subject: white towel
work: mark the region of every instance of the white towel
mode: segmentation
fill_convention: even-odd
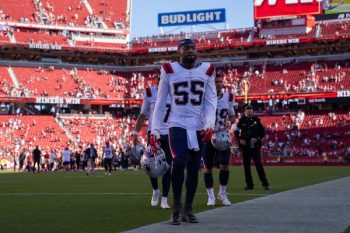
[[[196,151],[199,151],[200,150],[197,138],[197,134],[196,130],[186,130],[187,134],[187,139],[188,149]]]

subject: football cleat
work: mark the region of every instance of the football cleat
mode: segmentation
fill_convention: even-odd
[[[180,218],[180,214],[178,213],[173,213],[171,217],[170,224],[173,225],[180,225],[181,223]]]
[[[188,213],[184,215],[182,215],[181,220],[182,222],[193,223],[199,223],[199,221],[192,213]]]
[[[168,204],[167,197],[162,197],[161,202],[161,208],[164,209],[170,209],[170,206]]]
[[[226,193],[221,193],[223,194],[218,194],[217,197],[218,200],[222,202],[222,204],[226,206],[230,206],[231,204],[231,203],[228,199]]]
[[[155,207],[156,206],[158,205],[159,201],[160,191],[158,190],[153,190],[153,192],[151,200],[151,206]]]
[[[208,197],[207,207],[208,206],[215,206],[215,196],[214,198]]]

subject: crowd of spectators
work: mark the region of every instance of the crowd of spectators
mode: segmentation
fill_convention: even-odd
[[[305,114],[302,110],[297,113],[288,115],[284,115],[276,118],[272,121],[262,116],[263,123],[265,122],[267,130],[266,142],[263,148],[265,155],[271,155],[307,157],[312,158],[325,156],[342,159],[342,157],[350,155],[349,153],[350,149],[348,137],[350,133],[350,113],[336,113],[332,111],[319,114]]]
[[[156,72],[134,72],[125,74],[107,70],[93,70],[89,68],[80,71],[76,68],[68,69],[56,69],[53,65],[46,68],[40,67],[34,69],[30,68],[26,71],[27,68],[16,68],[14,72],[20,74],[19,82],[17,88],[10,79],[2,79],[0,82],[0,92],[4,95],[15,97],[51,96],[71,97],[78,98],[101,99],[142,99],[144,88],[148,86],[152,86],[157,80],[160,75]],[[53,88],[50,89],[46,88],[49,86]],[[6,70],[2,72],[8,72]]]
[[[48,68],[37,68],[36,72],[28,75],[23,66],[19,72],[26,73],[27,77],[23,78],[16,88],[9,79],[0,80],[0,91],[7,95],[14,96],[61,96],[55,92],[64,88],[64,96],[79,98],[105,99],[122,98],[142,99],[144,88],[152,85],[158,79],[159,75],[157,71],[122,73],[114,71],[104,70],[93,70],[90,68],[83,70],[75,68],[69,69],[57,69],[52,66]],[[304,64],[300,67],[301,63],[296,62],[288,63],[281,65],[277,64],[271,65],[254,66],[248,65],[237,67],[231,65],[227,65],[217,69],[224,74],[224,90],[234,93],[237,95],[243,95],[247,89],[248,94],[287,93],[302,93],[335,91],[348,89],[350,85],[349,77],[350,73],[350,61],[344,61],[342,62],[326,62],[308,63]],[[30,85],[40,85],[44,86],[45,82],[49,85],[54,85],[56,91],[51,91],[51,94],[45,87],[42,91],[37,88],[30,88]],[[70,78],[71,82],[67,82]]]
[[[33,0],[34,5],[37,10],[34,15],[36,22],[53,25],[61,24],[69,26],[82,26],[90,28],[104,28],[104,22],[111,22],[113,19],[112,9],[108,9],[108,5],[105,1],[100,2],[99,7],[106,7],[106,9],[97,13],[97,15],[93,8],[90,14],[84,5],[88,1],[82,0],[75,6],[73,2],[70,4],[64,4],[61,6],[59,6],[53,2],[41,0]],[[120,22],[118,19],[115,23]]]
[[[42,129],[29,134],[29,128],[33,128],[38,124],[43,124],[34,115],[32,121],[23,123],[23,116],[10,116],[0,124],[0,142],[3,146],[0,149],[0,160],[6,160],[10,162],[18,159],[20,154],[25,154],[26,163],[32,163],[31,152],[38,144],[42,152],[42,156],[48,155],[51,152],[55,154],[56,162],[60,164],[62,153],[65,148],[68,148],[75,153],[82,154],[82,148],[87,148],[90,144],[94,144],[97,150],[96,164],[101,166],[102,160],[102,152],[105,142],[109,141],[111,146],[120,154],[124,152],[126,157],[130,156],[130,151],[132,139],[131,132],[135,125],[135,120],[138,114],[129,114],[125,116],[120,116],[113,119],[108,112],[103,116],[97,116],[93,114],[83,115],[81,113],[66,117],[61,117],[58,113],[58,120],[62,121],[65,128],[69,131],[73,138],[64,140],[60,135],[57,129],[58,125],[50,127],[46,127]],[[146,145],[146,132],[142,132],[140,143]],[[42,158],[43,163],[48,164],[47,158]],[[74,168],[79,169],[76,165]],[[120,158],[116,157],[117,161]]]
[[[131,113],[114,117],[107,113],[103,116],[99,116],[91,114],[87,115],[79,113],[72,116],[62,116],[58,115],[58,120],[62,121],[64,126],[73,137],[65,140],[60,135],[60,130],[54,126],[46,127],[37,131],[33,134],[28,135],[29,129],[43,123],[35,117],[30,121],[25,121],[19,116],[10,116],[0,124],[0,141],[3,146],[0,150],[0,160],[6,159],[11,162],[15,157],[18,161],[19,156],[22,152],[26,155],[27,161],[31,162],[31,152],[38,144],[43,152],[43,156],[51,153],[55,153],[58,166],[62,152],[67,146],[72,152],[80,154],[83,149],[88,147],[91,143],[95,145],[98,155],[96,163],[101,165],[102,159],[102,150],[105,142],[108,140],[115,150],[121,153],[132,146],[132,140],[131,133],[135,125],[136,113]],[[350,156],[350,147],[348,138],[350,134],[350,113],[338,112],[331,111],[318,114],[306,113],[303,111],[299,111],[288,114],[267,116],[269,115],[263,115],[260,117],[267,130],[267,134],[264,140],[262,151],[264,157],[275,157],[279,156],[283,158],[292,157],[311,158],[320,158],[325,156],[343,161]],[[144,129],[140,134],[141,138],[140,142],[145,145],[147,134],[145,126]],[[237,122],[241,114],[237,111]],[[233,132],[234,125],[232,125],[230,132]],[[80,169],[76,164],[73,169]],[[237,152],[233,151],[233,155],[237,156]],[[43,140],[46,140],[47,144],[43,144]],[[44,158],[45,164],[49,161]]]

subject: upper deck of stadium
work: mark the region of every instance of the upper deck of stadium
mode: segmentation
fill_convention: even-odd
[[[350,23],[346,20],[317,21],[313,27],[303,32],[297,27],[292,27],[285,31],[281,31],[279,35],[260,32],[258,27],[191,33],[169,34],[130,39],[131,0],[114,1],[110,0],[99,1],[95,0],[87,0],[83,1],[75,0],[64,1],[52,0],[22,0],[20,5],[15,1],[0,0],[0,48],[16,47],[50,51],[50,50],[81,51],[105,52],[129,54],[160,53],[176,51],[177,42],[183,38],[193,38],[197,43],[199,50],[215,50],[227,48],[253,47],[258,46],[315,43],[326,41],[348,40],[350,36]]]

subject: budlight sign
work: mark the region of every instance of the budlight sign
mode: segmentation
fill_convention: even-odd
[[[203,24],[224,23],[226,20],[226,16],[225,9],[212,9],[208,10],[188,11],[181,12],[163,13],[159,13],[158,16],[158,27],[172,26],[187,25]]]

